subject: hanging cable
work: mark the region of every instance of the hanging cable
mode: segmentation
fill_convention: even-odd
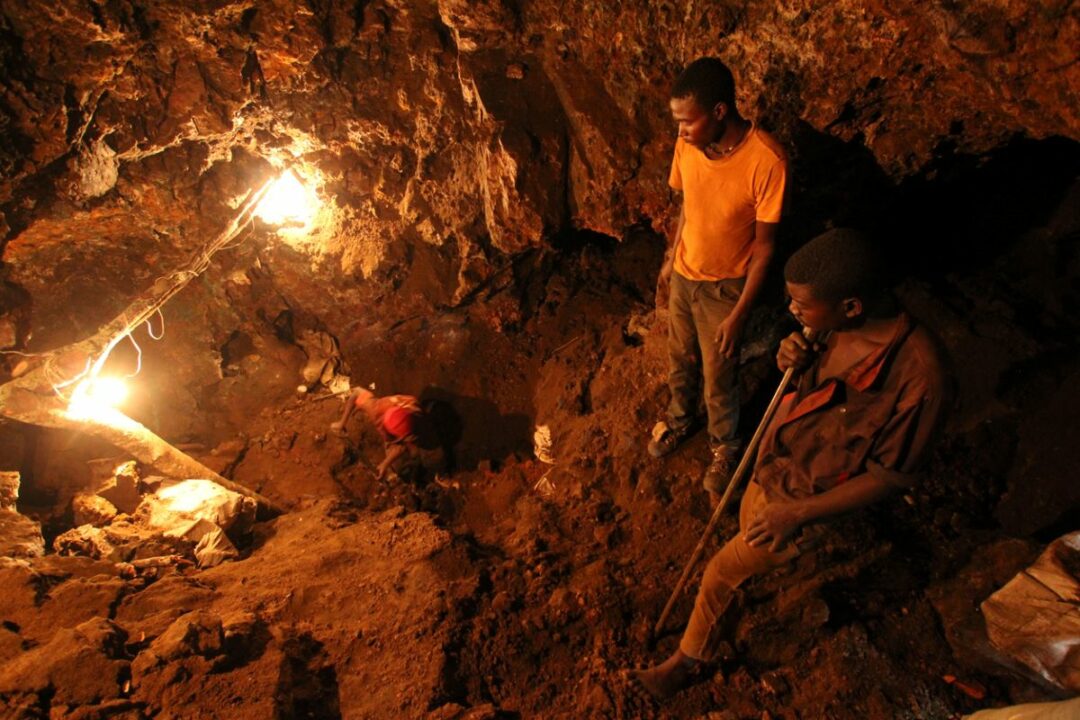
[[[137,376],[141,370],[142,358],[142,352],[141,348],[133,336],[129,331],[128,337],[135,349],[137,354],[136,363],[136,367],[134,372],[126,375],[125,377],[130,378]]]
[[[161,329],[158,335],[154,335],[151,319],[149,317],[146,321],[147,333],[150,338],[156,341],[160,340],[163,338],[165,331],[165,323],[163,313],[160,307],[157,310],[157,314],[161,321]]]

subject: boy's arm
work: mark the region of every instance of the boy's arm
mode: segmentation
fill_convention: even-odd
[[[776,231],[778,224],[756,221],[754,239],[751,246],[751,253],[745,285],[733,310],[718,326],[716,336],[717,352],[728,357],[733,357],[746,320],[752,307],[764,284],[769,264],[774,252]]]
[[[670,284],[670,280],[673,269],[674,261],[678,248],[681,243],[681,236],[685,221],[684,205],[680,203],[678,218],[670,247],[667,251],[660,273],[657,286],[657,304],[668,295]]]
[[[820,521],[873,504],[886,497],[896,489],[895,485],[867,472],[856,476],[844,483],[822,493],[798,500],[770,503],[761,509],[747,527],[743,536],[750,547],[759,547],[768,543],[770,552],[775,552],[784,546],[788,539],[803,525]]]
[[[381,481],[385,476],[387,470],[396,459],[406,452],[406,448],[404,443],[395,443],[387,446],[385,456],[382,462],[378,465],[376,479]]]
[[[356,400],[360,393],[360,389],[354,389],[348,396],[345,407],[339,421],[335,422],[331,424],[331,430],[337,432],[344,432],[346,425],[356,408]]]

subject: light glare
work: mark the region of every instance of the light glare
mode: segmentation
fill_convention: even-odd
[[[272,225],[283,225],[287,223],[294,223],[306,226],[311,224],[318,212],[320,204],[317,194],[302,183],[291,169],[274,181],[255,211],[255,215],[265,222]]]
[[[129,391],[123,380],[113,377],[94,377],[85,379],[78,383],[68,404],[67,415],[73,419],[90,420],[112,423],[118,414],[115,408],[125,400]]]

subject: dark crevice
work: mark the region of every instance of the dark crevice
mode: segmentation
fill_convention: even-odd
[[[335,720],[341,718],[337,673],[333,664],[326,655],[322,644],[309,633],[302,633],[285,638],[282,649],[283,657],[279,671],[279,677],[274,696],[275,717],[286,718],[318,718],[322,720]]]

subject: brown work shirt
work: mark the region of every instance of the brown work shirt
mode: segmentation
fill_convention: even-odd
[[[941,428],[952,390],[936,342],[925,329],[915,326],[907,314],[900,314],[891,342],[866,356],[838,378],[828,378],[814,385],[816,362],[801,376],[796,389],[785,396],[763,437],[755,467],[754,479],[764,490],[769,501],[794,500],[825,492],[865,472],[904,489],[917,482],[916,472],[927,456]]]

